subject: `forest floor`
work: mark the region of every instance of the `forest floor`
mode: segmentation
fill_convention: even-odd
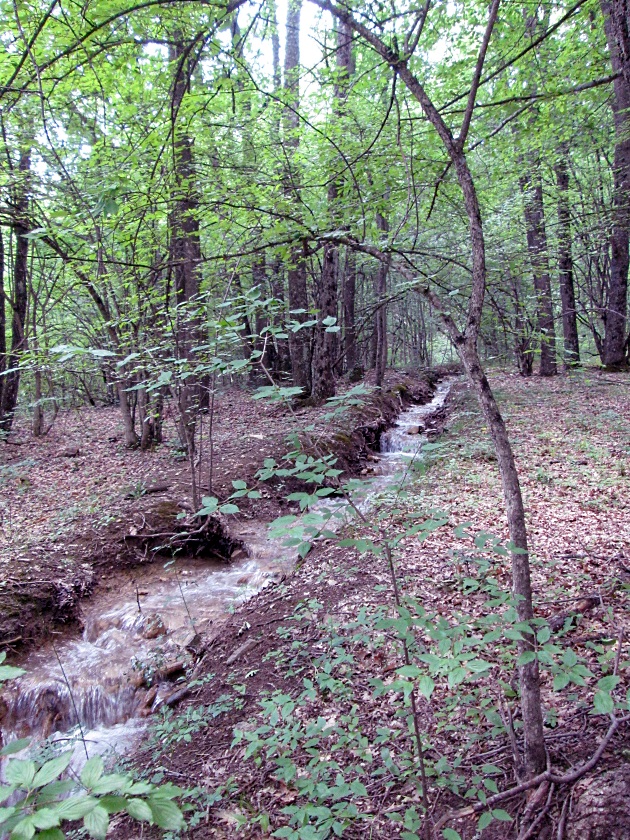
[[[390,570],[381,546],[391,544],[398,586],[416,626],[408,637],[425,656],[466,653],[465,634],[443,630],[467,625],[477,640],[485,620],[491,629],[483,648],[470,648],[492,666],[474,676],[464,655],[460,672],[433,671],[432,686],[419,682],[417,719],[426,744],[427,798],[433,824],[453,811],[447,826],[465,838],[515,838],[527,804],[523,797],[507,798],[487,819],[475,803],[515,784],[520,743],[518,714],[512,743],[508,737],[515,693],[511,636],[495,634],[487,604],[510,583],[509,561],[503,549],[507,534],[497,463],[475,400],[461,381],[450,396],[446,426],[437,444],[414,463],[403,492],[387,491],[365,519],[344,535],[355,543],[321,540],[291,574],[238,608],[208,645],[189,698],[155,718],[150,739],[132,758],[135,768],[190,789],[188,836],[196,838],[323,837],[331,830],[347,838],[420,837],[420,774],[409,730],[403,652]],[[491,378],[515,448],[528,517],[537,617],[549,620],[553,663],[542,674],[547,741],[551,764],[562,773],[588,759],[610,723],[607,714],[593,712],[593,695],[602,676],[612,675],[612,697],[619,702],[629,686],[627,591],[630,579],[630,384],[627,375],[584,371],[543,381],[497,372]],[[36,594],[39,580],[60,583],[29,600],[30,618],[5,616],[4,631],[23,637],[43,632],[35,617],[43,608],[64,619],[59,593],[66,585],[72,605],[102,577],[138,560],[137,532],[159,525],[150,515],[161,504],[164,515],[190,508],[187,472],[170,431],[168,444],[146,454],[123,449],[116,410],[99,408],[65,415],[47,438],[34,442],[22,427],[3,453],[3,578],[14,603],[21,586]],[[217,404],[213,494],[225,500],[235,478],[250,482],[263,460],[285,451],[285,437],[309,423],[342,445],[342,454],[352,474],[374,469],[369,448],[400,409],[395,398],[373,402],[344,420],[346,431],[332,430],[322,408],[293,414],[278,406],[255,404],[241,391],[228,391]],[[538,790],[541,819],[529,837],[587,838],[579,803],[587,800],[592,773],[576,787]],[[628,763],[630,735],[624,720],[594,771],[600,781]],[[282,499],[288,488],[274,487],[254,503],[256,516],[267,521],[294,508]],[[622,796],[618,805],[600,807],[600,817],[629,827],[630,814]],[[116,837],[149,838],[150,830],[117,823]],[[433,639],[422,621],[422,611],[443,629]],[[611,830],[600,837],[628,837]]]
[[[395,617],[390,569],[382,553],[371,553],[372,544],[392,543],[398,585],[411,615],[431,614],[451,627],[487,620],[489,597],[510,586],[509,559],[500,551],[507,534],[497,465],[479,409],[465,385],[459,383],[449,401],[449,418],[438,445],[416,464],[403,494],[389,492],[349,536],[359,539],[353,547],[331,539],[317,545],[287,580],[268,588],[238,609],[206,651],[201,679],[184,705],[159,717],[150,740],[133,758],[136,767],[151,767],[154,775],[191,789],[190,838],[326,837],[330,831],[346,838],[414,838],[423,836],[419,814],[422,796],[404,694],[404,658]],[[542,685],[548,753],[556,772],[565,773],[590,758],[610,723],[607,713],[593,708],[593,695],[605,674],[613,677],[612,699],[625,698],[629,683],[627,588],[630,581],[630,385],[627,376],[582,372],[546,380],[497,373],[491,378],[514,444],[524,494],[530,537],[537,617],[548,620],[553,664],[542,669]],[[420,682],[417,717],[425,742],[428,805],[437,837],[627,838],[630,834],[627,797],[609,794],[629,767],[630,733],[625,718],[592,773],[574,785],[540,787],[529,801],[525,796],[508,798],[483,815],[483,798],[516,785],[515,768],[521,749],[518,714],[512,717],[516,683],[509,664],[510,635],[498,633],[481,651],[493,667],[479,675],[433,673],[434,690]],[[434,521],[436,530],[415,533],[409,522]],[[424,631],[425,650],[447,650]],[[129,824],[120,836],[149,837]],[[589,834],[594,819],[601,832]]]
[[[163,445],[144,451],[125,448],[119,410],[115,407],[84,407],[61,412],[46,437],[33,438],[26,416],[16,422],[8,443],[0,443],[0,649],[19,651],[34,644],[52,628],[75,624],[80,618],[81,599],[92,594],[101,581],[107,583],[112,577],[151,558],[151,536],[155,533],[178,530],[178,515],[193,513],[190,468],[177,436],[174,420],[167,409]],[[253,401],[247,391],[235,387],[220,391],[213,409],[212,467],[208,442],[208,417],[201,416],[201,447],[196,472],[200,494],[216,496],[222,503],[233,491],[233,480],[252,483],[265,458],[280,457],[290,448],[286,438],[297,435],[308,449],[309,439],[335,452],[343,468],[350,473],[374,469],[366,459],[370,448],[408,400],[428,401],[434,377],[410,376],[390,372],[383,395],[373,391],[361,405],[332,420],[330,407],[306,407],[290,410],[283,404]],[[264,523],[295,506],[285,500],[292,487],[268,483],[255,503],[255,517]],[[242,513],[251,517],[253,502],[245,498],[238,502]],[[213,546],[229,560],[230,542]]]

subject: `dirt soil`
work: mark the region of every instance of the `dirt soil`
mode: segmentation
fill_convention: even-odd
[[[331,540],[318,544],[288,579],[264,590],[236,611],[204,653],[199,679],[185,703],[156,721],[152,738],[133,758],[134,766],[154,779],[167,779],[192,791],[187,838],[216,838],[293,836],[287,826],[291,815],[308,801],[356,807],[363,818],[347,818],[343,838],[418,837],[402,819],[422,803],[418,780],[400,771],[413,748],[398,694],[374,694],[374,685],[392,683],[403,660],[399,641],[387,631],[369,634],[364,616],[392,604],[392,581],[386,562],[363,550]],[[585,656],[592,676],[555,690],[550,671],[543,672],[543,698],[549,759],[558,772],[565,772],[589,758],[610,724],[606,715],[592,713],[592,696],[596,680],[613,669],[620,679],[614,696],[624,697],[629,684],[627,588],[630,582],[630,392],[627,376],[578,373],[541,381],[497,373],[492,379],[514,443],[524,491],[531,542],[537,616],[549,619],[560,651],[569,647]],[[478,407],[462,383],[449,398],[440,445],[416,465],[411,486],[392,501],[391,496],[369,514],[393,534],[411,513],[445,520],[424,540],[411,533],[399,540],[394,556],[402,592],[450,621],[460,613],[482,614],[482,601],[473,584],[482,575],[473,558],[488,536],[507,538],[497,465]],[[504,724],[482,709],[490,699],[502,697],[503,723],[512,713],[511,677],[501,669],[501,647],[485,654],[496,659],[495,668],[482,680],[489,700],[459,699],[454,707],[450,683],[438,682],[430,701],[420,697],[418,717],[432,768],[428,793],[432,823],[477,800],[481,765],[491,777],[486,793],[515,786],[515,760]],[[528,812],[526,795],[505,800],[489,826],[478,831],[479,813],[458,816],[443,824],[464,838],[516,838],[524,813],[541,817],[529,837],[545,840],[561,836],[587,810],[578,808],[580,792],[603,772],[627,766],[630,744],[629,724],[625,719],[594,771],[577,786],[539,791]],[[309,778],[335,760],[356,787],[340,800],[325,786],[305,799]],[[509,586],[509,558],[498,553],[490,563],[496,582]],[[152,831],[121,821],[115,830],[120,838],[150,838]],[[330,740],[316,736],[322,724],[336,729]],[[369,538],[374,532],[359,524],[353,536]],[[461,796],[463,778],[473,793],[472,800]],[[600,837],[580,822],[583,837]],[[521,750],[517,716],[515,749]]]
[[[180,447],[172,417],[166,416],[164,444],[149,451],[130,450],[124,447],[119,411],[114,407],[62,411],[46,438],[32,438],[26,417],[17,421],[8,443],[0,443],[0,649],[20,653],[53,629],[80,622],[80,602],[103,581],[109,582],[122,569],[152,560],[154,548],[165,540],[155,536],[179,530],[178,515],[193,513],[189,464]],[[341,468],[350,474],[372,469],[366,457],[379,436],[406,403],[428,401],[436,378],[435,373],[420,375],[389,372],[383,392],[371,390],[363,405],[331,420],[329,406],[288,409],[285,405],[253,401],[248,392],[234,387],[218,394],[212,421],[212,459],[209,444],[209,417],[202,417],[201,454],[196,466],[202,494],[216,496],[222,503],[233,492],[232,481],[243,480],[254,487],[256,473],[266,457],[280,458],[287,450],[287,437],[298,435],[306,449],[335,452]],[[242,516],[268,521],[291,508],[285,497],[292,488],[267,483],[261,489],[262,497],[256,501],[239,500]],[[228,559],[233,548],[227,518],[214,523],[204,548],[209,555]]]

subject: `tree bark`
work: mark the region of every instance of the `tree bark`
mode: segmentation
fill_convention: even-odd
[[[562,314],[564,349],[564,365],[567,369],[580,365],[579,341],[578,337],[571,242],[571,230],[569,200],[569,173],[566,159],[568,152],[567,145],[563,143],[559,150],[559,158],[554,167],[558,192],[557,204],[558,222],[558,258],[559,280]]]
[[[192,368],[194,364],[192,348],[202,340],[202,331],[199,317],[189,307],[199,293],[200,284],[199,269],[201,257],[199,217],[199,195],[195,183],[196,176],[193,155],[193,142],[187,131],[181,129],[179,122],[180,113],[190,80],[189,49],[179,33],[175,33],[174,42],[169,48],[169,59],[173,68],[174,76],[171,94],[171,127],[173,151],[173,169],[174,183],[172,197],[173,208],[169,218],[170,236],[170,256],[177,308],[177,354],[180,359],[186,359]],[[195,428],[197,413],[206,394],[199,376],[191,376],[178,384],[177,393],[180,422],[185,429],[185,439],[189,453],[194,453],[195,443]]]
[[[5,378],[3,374],[6,368],[6,352],[7,348],[6,337],[6,305],[5,280],[5,259],[4,238],[2,228],[0,228],[0,407],[2,407]]]
[[[604,313],[605,329],[602,357],[603,364],[613,369],[626,364],[627,295],[629,262],[630,196],[630,44],[627,0],[602,0],[601,6],[604,17],[605,29],[613,70],[620,74],[614,81],[613,111],[616,139],[613,167],[613,197],[612,230],[610,238],[611,262],[607,305]]]
[[[346,260],[343,285],[344,346],[346,369],[349,373],[357,367],[356,327],[355,322],[356,278],[356,257],[354,251],[348,249],[346,253]]]
[[[375,318],[376,340],[375,379],[375,383],[378,388],[382,385],[388,358],[387,309],[387,282],[391,259],[387,259],[379,263],[375,287],[377,306]],[[389,231],[389,225],[386,218],[378,211],[376,218],[378,230],[385,234]]]
[[[299,144],[299,109],[300,103],[299,80],[300,54],[299,47],[300,21],[302,0],[289,0],[287,13],[284,73],[284,84],[286,99],[286,106],[284,112],[284,141],[287,152],[288,163],[284,175],[284,188],[285,196],[299,206],[300,196],[300,180],[296,161]],[[293,320],[302,323],[306,320],[308,307],[306,259],[306,243],[300,243],[291,248],[290,263],[288,269],[288,292],[290,313]],[[302,388],[304,394],[309,395],[311,388],[311,361],[310,336],[306,329],[289,330],[289,348],[293,382],[294,386]]]
[[[542,184],[540,173],[540,163],[536,155],[530,155],[525,173],[519,178],[524,205],[524,214],[528,249],[536,293],[538,330],[540,345],[540,376],[552,376],[557,373],[555,328],[544,211]]]
[[[322,401],[335,395],[335,378],[334,374],[335,350],[337,346],[336,333],[327,331],[327,327],[333,323],[325,324],[326,319],[337,319],[337,275],[338,249],[334,244],[326,243],[324,247],[322,271],[318,286],[318,321],[315,331],[315,342],[312,369],[312,396],[318,401]]]
[[[18,398],[20,378],[19,362],[21,354],[26,347],[26,320],[28,296],[28,259],[29,243],[26,237],[28,230],[28,217],[29,193],[28,178],[30,171],[31,158],[30,149],[21,153],[18,167],[19,181],[16,187],[15,213],[13,224],[13,231],[15,235],[15,250],[13,270],[12,322],[11,331],[11,348],[6,362],[2,400],[0,407],[0,431],[7,433],[11,430]]]

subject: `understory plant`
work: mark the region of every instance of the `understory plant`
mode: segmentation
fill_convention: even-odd
[[[74,750],[68,750],[48,760],[15,757],[30,746],[30,739],[21,739],[8,743],[0,752],[5,758],[0,796],[0,835],[15,840],[64,840],[67,829],[81,822],[89,835],[100,840],[106,836],[112,815],[126,814],[137,820],[168,830],[181,830],[184,826],[184,818],[176,799],[184,794],[184,790],[169,783],[159,784],[137,780],[127,773],[106,773],[103,759],[99,756],[92,756],[77,773],[72,768]],[[0,683],[17,678],[25,673],[22,669],[2,664],[0,668]],[[0,662],[4,662],[6,654],[1,653]]]

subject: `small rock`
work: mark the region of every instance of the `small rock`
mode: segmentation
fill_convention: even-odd
[[[184,642],[183,648],[198,657],[205,647],[202,637],[199,633],[192,632]]]
[[[416,435],[420,433],[420,426],[418,425],[412,425],[407,428],[406,433],[408,435]]]
[[[166,633],[166,628],[162,618],[158,614],[148,619],[144,626],[142,634],[145,639],[149,640],[154,639]]]
[[[63,457],[71,458],[79,456],[80,452],[80,448],[77,446],[72,446],[65,449],[60,453],[62,458]]]

